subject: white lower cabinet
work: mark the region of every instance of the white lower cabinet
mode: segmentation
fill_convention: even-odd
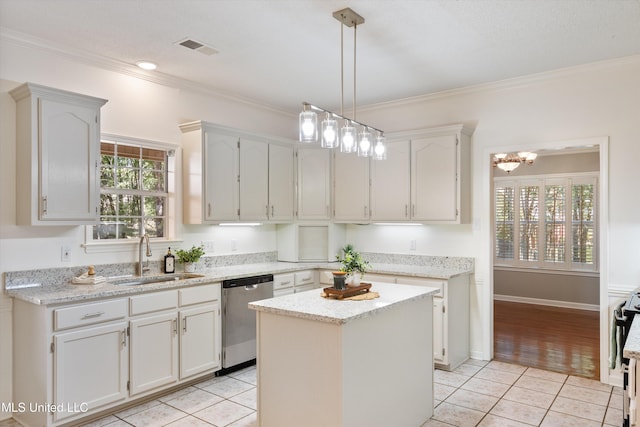
[[[117,322],[108,325],[88,327],[71,332],[60,333],[53,336],[53,355],[54,363],[53,370],[54,400],[57,409],[53,414],[56,422],[69,419],[85,411],[103,407],[108,404],[124,400],[127,396],[128,351],[126,334],[127,322]]]
[[[294,293],[294,273],[288,273],[286,274],[278,274],[274,275],[274,283],[273,287],[274,291],[274,297],[286,295]]]
[[[212,283],[174,290],[152,292],[135,296],[84,303],[49,306],[36,305],[17,299],[13,302],[14,378],[21,379],[13,384],[13,402],[31,402],[44,406],[16,412],[12,416],[25,425],[35,425],[48,427],[77,422],[84,417],[135,400],[178,384],[182,381],[213,373],[221,368],[220,283]]]

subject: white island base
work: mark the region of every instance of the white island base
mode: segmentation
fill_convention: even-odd
[[[257,310],[257,341],[258,423],[259,427],[357,427],[420,426],[430,418],[433,412],[432,303],[432,293],[438,289],[392,284],[374,283],[371,290],[380,292],[380,298],[366,301],[340,301],[323,299],[317,290],[251,303],[250,307]]]

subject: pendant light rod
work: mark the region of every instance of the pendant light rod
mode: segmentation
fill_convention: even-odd
[[[304,109],[310,109],[327,113],[334,117],[339,118],[344,120],[348,120],[357,125],[379,132],[380,134],[384,134],[384,131],[367,124],[362,123],[350,118],[323,108],[306,102],[302,103]]]

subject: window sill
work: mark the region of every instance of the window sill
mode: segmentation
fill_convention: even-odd
[[[557,269],[537,267],[517,267],[504,265],[500,265],[494,264],[494,270],[515,272],[532,273],[546,274],[563,275],[578,276],[587,277],[593,277],[598,278],[600,275],[599,271],[593,270],[575,270]]]
[[[82,246],[87,254],[98,253],[106,253],[129,252],[137,250],[139,243],[138,238],[125,241],[107,241],[84,243]],[[184,241],[180,239],[150,239],[150,245],[152,249],[165,250],[169,246],[173,246],[173,243],[180,243]]]

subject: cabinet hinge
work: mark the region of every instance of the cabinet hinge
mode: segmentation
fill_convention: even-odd
[[[443,348],[442,351],[442,356],[444,357],[446,352],[445,348]]]
[[[459,143],[459,139],[457,135],[456,137],[456,145],[460,144]]]
[[[130,327],[129,325],[126,329],[126,334],[128,338],[130,335]]]
[[[95,115],[95,123],[98,123],[98,117],[99,116]]]
[[[240,148],[240,139],[238,139],[237,143],[237,147]]]
[[[443,305],[442,308],[442,312],[445,313],[446,311],[446,306]]]
[[[238,207],[237,214],[239,217],[240,215],[240,210]]]
[[[127,381],[126,387],[129,392],[130,390],[130,381]]]
[[[53,353],[55,352],[55,344],[53,341],[50,345],[50,352]]]

